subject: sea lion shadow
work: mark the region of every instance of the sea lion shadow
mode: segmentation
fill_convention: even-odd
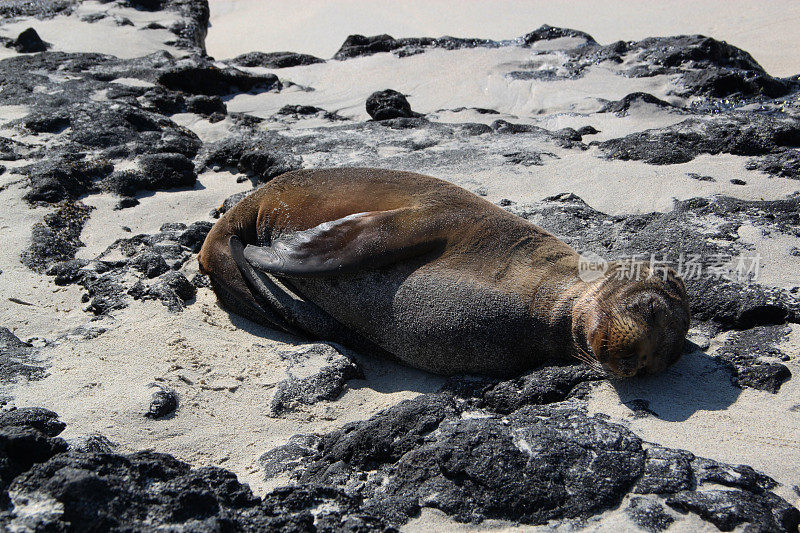
[[[615,388],[621,402],[630,407],[636,412],[644,409],[647,413],[636,413],[655,416],[662,420],[674,422],[685,421],[697,411],[714,411],[725,410],[736,401],[742,390],[732,383],[729,369],[722,363],[712,358],[693,344],[693,349],[687,353],[674,365],[660,374],[625,380],[611,380],[611,384]]]
[[[438,392],[446,381],[446,377],[411,367],[381,355],[371,354],[365,354],[348,349],[344,354],[358,365],[363,370],[364,378],[348,381],[348,388],[357,390],[364,388],[386,394],[402,392],[407,392],[424,394]]]
[[[301,337],[264,326],[238,314],[219,304],[219,308],[227,314],[232,325],[254,336],[265,338],[287,344],[293,345],[308,344],[314,342],[307,338]]]
[[[410,392],[427,393],[438,391],[446,381],[445,377],[410,367],[380,354],[367,354],[329,340],[313,340],[306,337],[297,336],[261,325],[220,306],[228,315],[232,324],[236,327],[256,336],[269,339],[294,346],[323,343],[332,345],[343,355],[352,361],[361,369],[364,377],[348,380],[348,388],[356,390],[366,388],[382,393]]]

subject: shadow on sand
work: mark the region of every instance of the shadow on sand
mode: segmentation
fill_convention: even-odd
[[[345,356],[355,361],[363,370],[365,379],[353,379],[348,382],[348,388],[355,390],[367,388],[386,394],[399,392],[426,393],[438,391],[446,381],[444,377],[406,366],[388,359],[380,355],[363,354],[333,342],[323,340],[317,341],[293,335],[263,326],[226,309],[223,305],[219,307],[228,315],[232,325],[255,336],[295,346],[319,342],[333,345]]]
[[[674,422],[685,421],[697,411],[718,411],[725,410],[736,401],[742,390],[731,383],[731,373],[724,364],[713,359],[692,343],[689,350],[678,362],[667,370],[657,375],[621,380],[609,380],[624,405],[639,400],[646,401],[650,412],[662,420]],[[330,342],[344,354],[357,362],[364,372],[365,379],[354,379],[349,382],[349,389],[369,388],[382,393],[408,392],[425,393],[437,392],[444,384],[447,378],[400,364],[379,355],[362,354]],[[294,346],[316,342],[262,326],[222,307],[229,316],[232,324],[256,336],[281,342]]]
[[[626,380],[611,380],[622,403],[627,404],[636,400],[644,400],[649,404],[648,409],[661,420],[675,422],[684,421],[698,411],[713,411],[724,410],[734,403],[742,390],[731,383],[731,373],[725,366],[696,347],[693,351],[685,354],[677,363],[667,370],[657,375]]]

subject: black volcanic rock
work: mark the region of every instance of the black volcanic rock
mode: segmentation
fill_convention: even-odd
[[[146,189],[151,190],[156,190],[180,187],[192,187],[196,181],[196,176],[193,163],[184,155],[177,153],[159,153],[157,154],[148,154],[141,157],[138,162],[146,181]]]
[[[440,48],[448,50],[453,50],[465,48],[486,47],[496,47],[500,44],[489,39],[461,38],[446,36],[435,38],[425,37],[396,39],[389,35],[383,34],[369,37],[357,34],[348,36],[340,48],[332,58],[336,60],[342,60],[384,52],[392,52],[401,57],[416,54],[432,48]]]
[[[37,202],[56,203],[62,201],[72,201],[93,189],[99,181],[110,175],[113,170],[113,166],[108,160],[88,160],[80,158],[56,156],[23,168],[21,172],[28,176],[30,182],[29,190],[25,195],[26,200],[33,203]]]
[[[680,450],[674,450],[667,448],[653,445],[647,449],[643,473],[634,488],[634,492],[642,494],[670,494],[693,488],[694,478],[691,461],[695,458],[693,454]]]
[[[192,299],[196,293],[196,288],[182,273],[174,271],[169,271],[156,279],[155,282],[147,286],[141,281],[137,282],[128,292],[129,295],[138,300],[152,300],[157,299],[172,312],[179,312],[183,310],[187,301]]]
[[[259,461],[262,467],[264,473],[265,479],[270,479],[279,474],[297,469],[319,452],[320,437],[313,435],[298,434],[291,437],[287,443],[272,449],[260,456]]]
[[[632,105],[639,103],[651,104],[661,108],[670,109],[674,108],[673,105],[654,96],[648,93],[640,92],[636,92],[627,95],[621,99],[617,101],[610,102],[597,112],[602,113],[612,112],[620,116],[625,116]]]
[[[788,80],[778,79],[760,71],[738,70],[731,71],[725,70],[692,70],[683,75],[682,81],[687,95],[701,95],[722,98],[733,96],[747,97],[756,96],[763,96],[774,98],[785,95],[798,88],[798,84]]]
[[[465,380],[461,378],[450,378],[444,388],[462,396],[479,398],[474,404],[476,408],[487,409],[500,414],[508,414],[527,405],[540,405],[563,401],[571,397],[587,384],[604,379],[605,375],[583,364],[562,366],[546,366],[532,371],[516,379],[496,382],[481,380]]]
[[[227,62],[238,66],[247,67],[280,68],[286,68],[301,65],[307,65],[325,62],[324,60],[311,55],[289,52],[273,52],[269,53],[259,52],[251,52],[237,56]]]
[[[279,531],[341,531],[347,533],[358,533],[375,531],[386,533],[398,533],[396,529],[380,518],[372,515],[364,510],[360,499],[341,490],[330,487],[302,485],[277,488],[264,496],[262,507],[265,514],[270,517],[270,530]]]
[[[676,509],[694,512],[715,524],[777,524],[776,531],[790,531],[797,525],[798,511],[770,491],[775,481],[743,465],[729,465],[695,457],[691,453],[645,444],[626,428],[587,415],[577,402],[522,407],[504,416],[490,411],[470,411],[474,407],[447,394],[426,394],[394,406],[365,421],[348,424],[322,437],[297,436],[288,444],[264,454],[262,463],[271,475],[289,471],[299,484],[297,488],[323,483],[361,499],[363,511],[398,525],[418,515],[422,507],[437,508],[458,521],[475,523],[491,517],[526,524],[543,524],[553,520],[586,518],[617,506],[628,495],[638,494],[627,511],[634,519],[658,532],[675,520],[661,505],[664,501]],[[726,505],[701,500],[704,494],[712,494],[704,484],[729,486]]]
[[[666,512],[664,508],[660,503],[640,497],[636,497],[631,499],[628,506],[625,510],[629,518],[638,526],[645,531],[652,533],[659,533],[667,529],[676,519]]]
[[[148,409],[144,416],[148,418],[157,419],[165,417],[173,413],[178,408],[178,397],[176,392],[172,389],[155,383],[151,385],[154,389]]]
[[[270,405],[271,412],[277,415],[298,405],[312,405],[324,400],[335,400],[341,395],[348,380],[363,377],[363,373],[359,366],[332,346],[327,344],[314,344],[304,346],[302,350],[293,352],[281,358],[288,363],[287,370],[288,378],[279,382]]]
[[[523,42],[528,46],[538,41],[546,40],[550,40],[567,37],[584,39],[588,43],[596,43],[593,37],[584,32],[567,28],[554,27],[544,24],[539,28],[529,33],[522,37]]]
[[[371,512],[402,523],[418,513],[421,505],[437,508],[461,521],[472,521],[484,518],[500,518],[534,524],[554,519],[587,516],[617,504],[641,472],[644,456],[640,440],[619,427],[569,412],[539,408],[524,408],[502,420],[498,417],[467,419],[447,419],[423,440],[413,441],[415,447],[393,460],[399,453],[390,441],[383,441],[385,469],[381,469],[390,481],[380,489],[368,482],[360,493],[365,497],[365,508]],[[319,469],[333,457],[342,457],[341,443],[327,438],[323,442],[320,462],[311,465],[303,478],[340,484],[354,474],[348,474],[356,455],[352,452],[340,468]],[[339,451],[333,456],[328,455],[331,448]],[[348,435],[347,442],[355,443]]]
[[[708,490],[703,492],[697,491],[681,492],[667,499],[667,505],[682,512],[691,512],[712,523],[723,531],[729,531],[741,524],[750,524],[753,531],[794,531],[800,523],[800,512],[772,493],[759,494],[734,490]]]
[[[21,53],[34,53],[46,51],[50,46],[49,44],[42,40],[36,31],[32,28],[28,28],[21,33],[14,42],[9,45]]]
[[[740,332],[734,332],[722,347],[716,352],[716,356],[724,360],[732,366],[734,373],[733,382],[742,387],[749,387],[769,392],[776,393],[784,382],[790,379],[792,375],[790,371],[781,361],[789,361],[789,355],[785,354],[777,345],[788,336],[786,325],[754,327]]]
[[[179,234],[177,240],[180,245],[188,249],[193,253],[198,253],[207,235],[212,227],[212,223],[205,221],[199,221],[191,224]]]
[[[148,250],[140,254],[130,261],[130,266],[139,271],[148,278],[153,278],[161,275],[170,270],[170,268],[161,254],[151,250]]]
[[[699,96],[712,99],[727,98],[734,102],[770,98],[787,94],[800,88],[797,80],[772,77],[746,52],[724,42],[700,35],[684,35],[669,37],[655,37],[637,41],[626,42],[622,41],[603,46],[592,41],[567,52],[569,58],[563,68],[566,73],[557,77],[577,77],[583,74],[586,68],[604,62],[610,62],[622,66],[619,73],[628,77],[646,77],[660,75],[679,75],[678,81],[683,87],[678,93],[683,96]],[[541,77],[541,73],[535,70],[521,72],[524,76]]]
[[[138,161],[141,170],[128,170],[115,172],[102,181],[102,188],[124,197],[129,197],[142,190],[163,190],[181,187],[190,187],[194,185],[197,177],[192,162],[182,154],[172,153],[158,153],[143,155]]]
[[[232,136],[226,139],[211,144],[208,148],[201,167],[224,169],[233,169],[246,175],[256,183],[264,183],[281,174],[301,168],[301,160],[287,153],[283,148],[274,148],[267,138],[263,141],[245,136]]]
[[[411,110],[409,102],[404,95],[391,89],[387,89],[382,91],[376,91],[369,96],[366,102],[366,109],[368,114],[375,120],[384,120],[398,118],[410,118],[417,115]]]
[[[274,74],[258,75],[252,75],[234,68],[219,68],[211,64],[198,63],[179,64],[158,75],[158,83],[169,89],[197,95],[222,96],[239,92],[277,90],[281,89],[281,83]]]
[[[701,35],[682,35],[670,37],[652,37],[630,44],[628,48],[637,52],[637,60],[662,67],[680,67],[690,66],[696,68],[723,67],[742,70],[764,72],[762,68],[749,53],[725,42]]]
[[[760,170],[768,175],[794,179],[800,179],[800,151],[793,149],[787,149],[787,150],[751,159],[745,165],[748,170]]]
[[[194,185],[197,177],[192,163],[186,156],[176,153],[158,153],[154,154],[147,154],[139,158],[138,162],[141,170],[128,170],[115,172],[102,182],[103,188],[122,196],[131,196],[140,190],[162,190],[181,187],[190,187]]]
[[[715,154],[724,153],[753,156],[782,151],[786,148],[800,145],[800,118],[778,118],[756,113],[737,113],[705,119],[690,118],[676,125],[631,134],[624,137],[597,143],[608,158],[624,160],[642,160],[651,164],[675,164],[690,161],[702,153]]]
[[[15,426],[22,427],[28,427],[39,431],[48,437],[55,437],[61,433],[67,425],[60,421],[57,414],[47,409],[35,407],[27,407],[25,408],[18,408],[0,413],[0,428]]]
[[[15,382],[20,375],[29,381],[43,378],[46,374],[41,364],[36,361],[38,350],[29,344],[22,341],[7,328],[0,327],[0,383],[6,384]],[[2,415],[0,415],[0,425],[2,425]]]
[[[206,115],[210,115],[217,113],[227,114],[227,108],[225,104],[219,96],[196,95],[186,99],[186,109],[190,112]]]
[[[0,17],[6,19],[20,17],[28,17],[47,18],[59,14],[69,15],[74,7],[74,2],[71,0],[38,0],[34,1],[26,0],[7,0],[0,5]]]
[[[3,524],[3,511],[7,509],[10,503],[8,489],[14,479],[37,463],[42,463],[57,454],[66,451],[67,443],[62,439],[56,437],[65,427],[57,418],[56,414],[45,409],[37,408],[26,408],[10,411],[0,414],[0,525]]]
[[[355,34],[348,36],[340,48],[333,57],[333,59],[342,60],[360,56],[371,55],[377,53],[391,51],[402,46],[398,41],[388,34],[384,34],[368,37],[363,35]]]
[[[24,264],[35,271],[42,272],[57,263],[73,259],[77,250],[84,245],[80,239],[80,234],[93,208],[77,202],[64,202],[55,212],[45,215],[43,222],[35,224],[32,231],[31,243],[21,256]]]
[[[158,233],[148,235],[142,234],[126,239],[119,239],[93,261],[71,259],[52,263],[46,273],[55,277],[55,282],[60,285],[77,283],[86,289],[83,301],[87,303],[85,310],[100,315],[128,306],[128,298],[147,300],[159,300],[171,311],[180,312],[196,294],[196,288],[179,269],[197,252],[211,227],[210,222],[200,221],[188,226],[184,224],[164,224]],[[109,254],[124,257],[113,261],[103,260]]]
[[[211,530],[223,523],[246,528],[269,528],[269,519],[259,512],[260,501],[229,472],[214,468],[191,470],[189,466],[167,455],[150,452],[143,452],[127,456],[104,453],[89,453],[70,452],[58,455],[46,463],[33,468],[15,480],[14,489],[18,498],[33,498],[37,494],[43,494],[63,505],[63,514],[49,517],[49,527],[53,529],[69,527],[74,530],[113,530],[150,528],[157,524],[188,525],[196,530]]]
[[[280,488],[267,494],[263,500],[253,495],[248,486],[240,483],[234,474],[221,468],[207,467],[195,469],[169,455],[147,451],[121,456],[104,446],[97,452],[77,447],[67,452],[67,443],[61,439],[48,437],[26,425],[0,426],[0,527],[6,529],[13,523],[17,527],[43,531],[140,531],[161,528],[201,531],[341,531],[349,532],[376,531],[396,531],[381,520],[364,512],[359,499],[334,488],[305,486]],[[20,511],[45,500],[59,512]],[[10,505],[7,489],[11,485],[14,505]]]

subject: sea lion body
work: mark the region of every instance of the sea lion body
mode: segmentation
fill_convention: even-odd
[[[578,276],[578,253],[548,232],[448,182],[419,174],[386,170],[346,168],[296,171],[280,176],[257,190],[224,215],[209,234],[199,256],[202,271],[210,274],[215,290],[224,304],[252,316],[251,309],[265,307],[241,273],[248,268],[240,257],[238,266],[227,247],[231,236],[239,239],[245,248],[243,255],[256,269],[276,276],[303,300],[312,303],[343,327],[409,365],[440,374],[471,373],[508,376],[545,363],[565,360],[593,352],[590,328],[597,329],[602,319],[595,303],[600,290],[617,284],[581,281]]]

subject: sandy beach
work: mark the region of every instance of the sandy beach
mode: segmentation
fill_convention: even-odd
[[[9,473],[0,472],[3,507],[0,523],[16,532],[94,524],[210,530],[227,520],[242,530],[329,530],[474,531],[645,531],[790,530],[800,505],[800,231],[796,213],[800,202],[799,4],[792,2],[584,2],[579,6],[548,2],[308,2],[168,0],[155,9],[132,2],[83,2],[0,13],[0,203],[0,328],[0,439],[45,447],[40,460],[8,455]],[[684,357],[660,375],[622,380],[591,374],[586,366],[548,367],[508,380],[436,375],[343,347],[271,330],[225,309],[198,268],[197,253],[210,227],[241,195],[291,169],[355,166],[408,170],[447,180],[548,230],[578,250],[610,258],[690,255],[725,256],[729,266],[744,258],[759,257],[756,278],[686,278],[693,320]],[[385,88],[400,92],[414,113],[376,121],[365,102]],[[45,45],[27,52],[17,36],[31,26]],[[73,479],[101,479],[113,501]],[[64,424],[50,435],[41,425],[56,418],[28,408],[48,409]],[[290,51],[288,67],[267,56],[241,53]],[[347,46],[350,34],[393,36]],[[202,504],[177,504],[175,495],[196,491]],[[485,41],[411,40],[448,35]],[[74,512],[71,501],[91,502]]]

